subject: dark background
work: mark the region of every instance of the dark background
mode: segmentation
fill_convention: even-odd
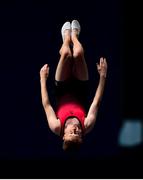
[[[105,168],[108,173],[102,173],[101,177],[114,174],[114,172],[108,171],[109,163],[115,169],[120,171],[115,177],[122,174],[120,173],[126,170],[121,171],[121,168],[126,164],[132,164],[135,169],[134,161],[138,162],[141,158],[142,145],[132,149],[121,148],[118,143],[119,132],[122,124],[125,118],[142,118],[141,108],[140,104],[141,100],[141,56],[140,36],[141,32],[140,27],[141,11],[134,12],[138,7],[133,4],[132,8],[128,8],[126,4],[119,0],[81,1],[33,1],[31,0],[27,1],[1,1],[0,6],[0,78],[1,85],[0,92],[0,110],[1,114],[0,123],[0,157],[1,163],[4,169],[15,167],[21,172],[22,176],[26,177],[26,172],[31,172],[34,178],[40,177],[44,174],[53,178],[66,177],[52,172],[48,169],[56,166],[56,171],[61,172],[63,166],[68,171],[73,162],[74,168],[80,166],[86,169],[80,174],[78,170],[76,175],[73,173],[66,178],[70,178],[77,177],[77,173],[82,178],[86,177],[90,178],[91,173],[94,178],[94,167],[100,169]],[[54,75],[59,58],[59,50],[62,42],[61,33],[61,27],[65,21],[71,21],[75,19],[79,20],[81,27],[80,41],[85,49],[85,56],[89,71],[90,83],[91,90],[89,96],[90,102],[94,96],[98,81],[98,74],[96,68],[96,64],[101,56],[107,57],[108,71],[107,81],[102,103],[99,112],[96,125],[93,131],[86,136],[84,145],[80,151],[75,154],[65,154],[62,149],[62,142],[59,137],[53,134],[49,129],[47,125],[46,118],[41,102],[40,90],[39,73],[40,69],[44,64],[48,63],[50,67],[50,75],[47,83],[49,84],[48,88],[51,101],[54,106],[53,89]],[[42,174],[37,170],[44,166]],[[12,174],[15,178],[17,174],[13,169]],[[101,174],[97,170],[95,176]],[[32,166],[36,171],[31,171]],[[92,162],[95,166],[90,166]],[[116,167],[120,164],[120,168]],[[13,177],[9,175],[5,177]],[[128,175],[131,175],[132,170]]]

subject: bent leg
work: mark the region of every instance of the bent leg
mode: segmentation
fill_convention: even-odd
[[[72,73],[72,56],[70,48],[70,41],[71,41],[69,32],[68,31],[66,35],[65,33],[65,39],[61,48],[59,52],[61,56],[58,64],[57,67],[55,75],[55,80],[58,81],[64,81],[68,79],[72,75],[71,71]]]
[[[88,80],[89,78],[87,65],[84,57],[84,51],[82,46],[78,39],[78,37],[76,33],[76,31],[74,32],[72,32],[72,36],[73,48],[73,57],[74,61],[73,70],[72,72],[74,77],[75,77],[80,80]]]

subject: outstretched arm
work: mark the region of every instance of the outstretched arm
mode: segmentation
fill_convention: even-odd
[[[46,84],[48,76],[49,76],[49,68],[48,64],[46,64],[41,68],[40,73],[40,80],[41,90],[42,104],[45,111],[48,123],[48,124],[50,128],[54,133],[59,134],[60,124],[59,120],[58,120],[52,107],[50,103],[50,102],[49,98]]]
[[[98,64],[97,62],[97,69],[100,76],[99,82],[94,98],[92,103],[89,109],[89,111],[85,120],[85,124],[86,132],[87,133],[93,129],[91,128],[93,128],[96,121],[96,119],[98,111],[102,98],[104,90],[106,78],[107,70],[107,63],[105,58],[100,58],[100,63]]]

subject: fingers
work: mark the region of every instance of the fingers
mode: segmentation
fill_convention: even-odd
[[[46,64],[41,68],[46,69],[48,66],[48,64]]]
[[[106,69],[107,65],[106,58],[101,57],[99,63],[96,63],[97,67],[98,71],[99,70],[103,67],[105,67]]]
[[[100,65],[104,63],[106,63],[106,58],[101,57],[100,60]]]
[[[100,67],[101,66],[97,63],[96,62],[97,68],[98,70]]]
[[[106,58],[101,57],[100,60],[99,64],[101,65],[99,66],[107,65]]]
[[[104,60],[102,56],[100,59],[100,67],[102,65]]]
[[[41,69],[41,71],[45,71],[45,70],[49,69],[49,68],[48,64],[45,64]]]

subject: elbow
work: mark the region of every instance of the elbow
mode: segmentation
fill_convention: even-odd
[[[49,102],[47,98],[42,98],[42,104],[45,109],[49,104]]]
[[[98,109],[101,103],[101,100],[99,100],[95,102],[94,105],[95,109]]]
[[[100,107],[101,101],[98,101],[96,104],[96,109],[98,109]]]
[[[43,107],[46,108],[47,104],[46,102],[42,102]]]
[[[96,99],[95,100],[95,105],[98,109],[102,101],[102,96],[101,96]]]
[[[42,104],[43,106],[45,110],[48,106],[49,105],[47,101],[42,101]]]

